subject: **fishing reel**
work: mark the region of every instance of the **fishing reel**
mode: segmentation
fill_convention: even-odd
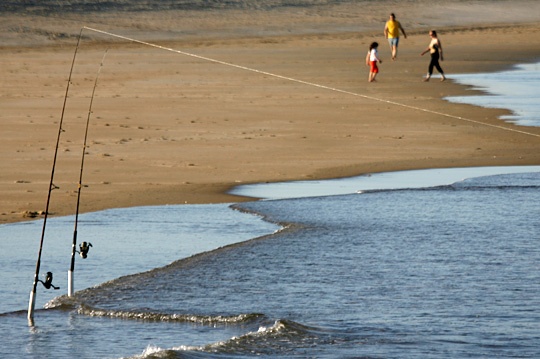
[[[39,280],[37,281],[41,282],[46,289],[54,288],[56,290],[60,289],[60,287],[57,287],[52,284],[53,277],[53,273],[51,272],[47,272],[46,276],[45,281]]]
[[[78,252],[83,259],[87,258],[88,250],[89,252],[90,247],[92,247],[92,244],[88,242],[82,242],[79,247],[79,251]]]

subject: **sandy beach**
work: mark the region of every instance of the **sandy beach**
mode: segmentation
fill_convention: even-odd
[[[157,11],[116,8],[99,9],[95,12],[36,8],[8,8],[0,13],[2,34],[0,65],[0,157],[3,165],[0,174],[0,224],[32,219],[27,213],[44,212],[67,83],[79,34],[83,26],[162,46],[155,47],[84,29],[75,60],[58,149],[49,213],[56,216],[75,213],[86,122],[90,118],[83,175],[80,210],[86,212],[112,208],[149,205],[239,202],[247,199],[226,194],[229,189],[238,184],[342,177],[397,170],[481,166],[540,165],[540,128],[515,126],[498,119],[506,111],[448,103],[443,97],[474,93],[464,86],[438,80],[437,74],[428,84],[422,81],[430,59],[418,56],[429,44],[428,30],[437,28],[446,53],[442,66],[447,74],[498,71],[519,63],[534,62],[540,60],[540,2],[527,0],[466,2],[456,0],[433,3],[425,1],[407,2],[396,8],[393,2],[345,2],[335,5],[264,8],[240,6],[229,9],[164,9]],[[401,39],[397,61],[393,61],[382,30],[389,13],[394,11],[410,36]],[[370,42],[378,40],[383,61],[376,83],[367,83],[368,69],[363,61]],[[90,116],[90,102],[99,70]],[[141,7],[144,1],[132,1]]]

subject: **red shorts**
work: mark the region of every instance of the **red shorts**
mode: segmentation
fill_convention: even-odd
[[[370,72],[374,73],[378,73],[379,71],[377,64],[377,61],[370,61]]]

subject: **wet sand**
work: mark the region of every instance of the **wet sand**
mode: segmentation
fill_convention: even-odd
[[[55,172],[49,212],[55,216],[75,213],[85,128],[93,89],[101,60],[107,51],[95,90],[84,165],[80,210],[84,213],[108,208],[166,204],[236,202],[249,199],[229,195],[225,192],[237,184],[344,177],[370,173],[410,169],[540,164],[540,128],[519,127],[497,119],[506,111],[447,103],[441,98],[472,92],[450,81],[439,82],[436,74],[430,83],[421,82],[430,59],[418,56],[427,46],[429,28],[438,29],[445,52],[444,67],[446,74],[497,71],[518,63],[538,61],[540,54],[540,27],[533,17],[540,12],[540,3],[533,1],[494,2],[487,10],[481,2],[467,6],[461,1],[448,1],[427,13],[426,1],[391,9],[384,1],[362,7],[349,5],[297,8],[190,11],[182,10],[127,12],[112,8],[100,13],[44,13],[36,10],[1,14],[4,39],[1,49],[0,127],[1,185],[0,224],[31,219],[28,214],[45,210],[52,165],[69,73],[79,33],[83,25],[184,52],[174,52],[84,30],[77,54],[63,120]],[[398,60],[393,62],[382,32],[389,11],[394,11],[410,36],[401,39]],[[371,41],[379,41],[382,62],[376,84],[367,82],[368,69],[363,62]],[[192,54],[244,67],[231,66],[187,55]]]

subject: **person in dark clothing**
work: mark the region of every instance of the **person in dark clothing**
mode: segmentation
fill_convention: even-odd
[[[427,49],[420,54],[422,56],[429,52],[431,56],[431,60],[428,69],[428,73],[424,81],[429,81],[433,73],[433,69],[436,68],[441,75],[441,81],[445,81],[446,79],[444,72],[439,63],[439,58],[442,62],[444,60],[443,55],[443,50],[441,42],[437,36],[436,30],[431,30],[429,33],[431,40],[429,45]]]

